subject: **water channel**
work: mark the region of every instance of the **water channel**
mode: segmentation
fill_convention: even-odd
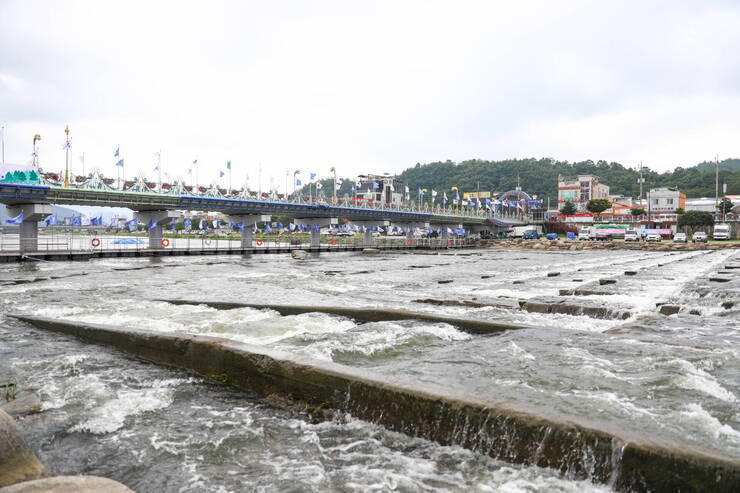
[[[475,250],[434,254],[325,254],[300,263],[285,256],[105,259],[83,263],[45,262],[0,266],[0,290],[3,302],[0,323],[0,373],[11,375],[22,385],[38,389],[45,411],[22,422],[34,451],[55,474],[93,474],[115,478],[139,492],[240,491],[475,491],[530,492],[609,491],[609,487],[567,477],[548,469],[508,464],[464,449],[406,436],[350,417],[316,424],[302,415],[275,408],[262,398],[179,371],[143,362],[108,348],[89,345],[67,336],[42,331],[5,316],[10,312],[162,331],[212,335],[267,346],[419,382],[429,382],[578,419],[598,419],[611,429],[674,440],[740,461],[740,284],[714,284],[705,277],[740,257],[731,251],[649,252],[645,251],[565,252]],[[165,303],[162,297],[259,303],[397,308],[529,325],[534,328],[487,335],[471,335],[450,325],[413,321],[363,323],[327,314],[280,315],[272,311],[247,308],[229,310]],[[628,320],[519,311],[517,300],[561,296],[559,292],[605,278],[618,279],[605,294],[578,296],[578,302],[610,306],[630,313]],[[659,314],[656,303],[680,304],[682,310],[671,317]],[[476,306],[444,306],[422,300],[469,301]]]

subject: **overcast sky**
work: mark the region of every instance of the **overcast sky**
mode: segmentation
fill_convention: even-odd
[[[257,188],[258,162],[263,164],[263,190],[272,178],[283,189],[286,168],[327,174],[333,165],[343,177],[365,172],[398,172],[420,161],[546,157],[568,160],[603,159],[632,166],[642,160],[653,169],[663,170],[712,158],[737,157],[740,138],[740,2],[682,1],[515,1],[274,1],[248,2],[58,1],[0,0],[0,121],[5,124],[6,162],[26,163],[30,158],[33,133],[41,134],[40,158],[43,169],[58,171],[64,168],[64,124],[70,124],[75,168],[80,171],[79,156],[84,150],[88,169],[95,166],[115,177],[113,152],[120,143],[128,177],[143,171],[154,177],[154,153],[161,148],[164,171],[184,178],[192,160],[199,158],[199,182],[212,182],[231,159],[235,187],[249,173],[251,186]]]

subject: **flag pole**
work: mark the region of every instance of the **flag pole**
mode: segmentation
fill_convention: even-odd
[[[162,179],[161,158],[161,149],[160,149],[157,156],[158,156],[158,169],[159,189],[160,194],[162,191]]]
[[[69,128],[67,124],[65,127],[65,151],[66,149],[65,158],[65,182],[64,186],[69,188]]]

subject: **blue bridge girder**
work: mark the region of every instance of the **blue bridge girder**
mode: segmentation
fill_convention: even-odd
[[[468,225],[503,227],[529,222],[515,217],[511,218],[444,214],[422,211],[409,211],[378,208],[349,207],[340,205],[318,204],[208,197],[184,195],[180,196],[167,194],[57,187],[44,185],[31,185],[8,183],[0,183],[0,203],[11,205],[38,203],[44,204],[98,206],[107,207],[123,207],[138,211],[171,210],[191,210],[220,212],[231,215],[254,214],[282,215],[299,218],[323,218],[336,217],[359,221],[381,221],[386,220],[401,223],[422,223],[439,224],[460,223]]]

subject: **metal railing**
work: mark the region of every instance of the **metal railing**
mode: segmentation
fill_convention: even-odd
[[[55,233],[52,227],[41,231],[37,239],[21,240],[18,234],[3,232],[0,236],[0,252],[9,254],[58,253],[64,254],[104,252],[118,252],[122,254],[129,252],[174,250],[196,252],[236,252],[246,249],[262,250],[281,249],[286,250],[315,248],[308,235],[277,235],[254,238],[251,246],[242,246],[241,238],[229,237],[181,237],[165,235],[158,246],[150,247],[149,237],[144,234],[93,234],[84,231],[79,234]],[[364,248],[456,248],[474,243],[471,238],[449,237],[435,237],[407,238],[403,236],[388,236],[372,237],[371,241],[361,236],[346,237],[322,235],[318,246],[323,250],[336,250]]]

